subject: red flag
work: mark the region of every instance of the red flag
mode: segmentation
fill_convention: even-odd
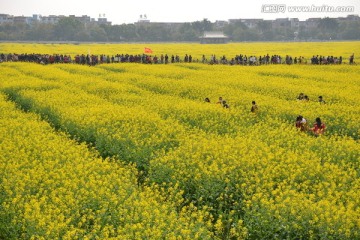
[[[149,48],[145,47],[144,52],[147,53],[152,53],[153,51]]]

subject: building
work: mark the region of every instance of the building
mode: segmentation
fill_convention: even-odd
[[[91,21],[91,17],[86,15],[78,16],[73,15],[69,15],[69,18],[73,18],[73,19],[77,20],[82,23],[89,23]]]
[[[316,29],[318,27],[319,21],[322,19],[320,18],[310,18],[308,19],[303,23],[306,29],[309,30]]]
[[[49,24],[54,24],[58,23],[60,19],[65,18],[65,16],[62,16],[50,15],[48,16],[43,16],[42,19],[42,23]]]
[[[228,36],[224,35],[223,32],[217,32],[213,31],[215,32],[204,32],[203,36],[200,37],[200,43],[205,44],[220,44],[227,43],[229,39]]]
[[[25,24],[32,25],[36,23],[53,24],[57,24],[61,19],[66,18],[70,18],[75,19],[82,23],[87,24],[100,24],[111,25],[112,23],[105,18],[105,13],[104,15],[100,15],[97,21],[89,16],[85,15],[79,16],[71,15],[67,16],[61,15],[55,15],[43,16],[36,14],[35,13],[32,17],[20,16],[14,16],[6,14],[0,14],[0,25],[3,24],[9,24],[20,23]]]
[[[307,30],[312,30],[316,29],[321,18],[310,18],[300,22],[298,18],[279,18],[274,20],[252,19],[230,19],[227,21],[216,20],[213,25],[215,31],[221,30],[228,24],[241,23],[250,29],[256,29],[261,22],[270,23],[271,28],[275,29],[290,28],[296,30],[300,29]],[[108,21],[104,14],[100,14],[97,20],[86,15],[78,16],[72,15],[68,16],[60,15],[56,15],[42,16],[35,13],[32,17],[22,16],[15,16],[7,14],[0,14],[0,24],[11,24],[18,23],[32,25],[37,23],[52,24],[57,24],[59,20],[67,17],[75,19],[86,25],[112,25],[112,22]],[[184,23],[174,23],[168,22],[156,23],[150,22],[146,14],[142,14],[135,24],[138,25],[142,25],[146,26],[150,24],[156,24],[160,26],[165,26],[169,29],[177,29]],[[359,15],[353,14],[346,17],[342,17],[334,18],[340,23],[360,22],[360,18]]]
[[[278,18],[273,21],[272,22],[272,28],[274,29],[287,28],[291,26],[291,22],[290,22],[289,18]]]
[[[240,22],[242,23],[250,29],[257,28],[255,27],[259,24],[258,23],[263,21],[263,19],[229,19],[229,22],[230,24]]]
[[[102,18],[98,18],[97,24],[111,25],[112,23],[113,22],[107,21],[107,18],[103,17]]]
[[[298,18],[290,18],[290,27],[293,29],[298,29],[300,26],[300,22]]]
[[[31,17],[27,17],[27,24],[32,25],[38,23],[42,21],[42,16],[38,14],[33,14],[33,16]]]
[[[140,15],[140,17],[138,21],[137,20],[137,24],[148,24],[151,22],[149,21],[151,20],[147,19],[147,15],[145,13],[144,15]]]
[[[357,15],[349,15],[346,17],[341,17],[337,19],[339,23],[343,23],[356,22],[360,22],[360,17]]]
[[[214,28],[217,29],[223,29],[227,24],[228,26],[228,22],[226,21],[220,20],[216,20],[214,24]]]
[[[13,19],[13,21],[16,25],[17,23],[20,24],[18,23],[22,24],[26,24],[28,23],[27,18],[28,17],[20,16],[15,16]]]
[[[14,21],[14,17],[10,15],[6,14],[0,14],[0,24],[13,23]]]
[[[178,22],[150,22],[152,23],[148,23],[152,26],[156,26],[160,28],[164,28],[172,31],[178,31],[183,24],[184,23]],[[139,25],[139,23],[135,23],[135,25]],[[141,22],[140,25],[142,24]]]

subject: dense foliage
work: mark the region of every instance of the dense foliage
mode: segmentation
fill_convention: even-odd
[[[199,41],[199,37],[203,35],[204,31],[223,31],[233,42],[246,41],[293,41],[294,39],[302,41],[327,40],[360,40],[360,21],[341,21],[331,18],[326,18],[318,19],[314,27],[296,26],[291,26],[290,21],[280,27],[273,27],[269,21],[260,21],[253,27],[249,27],[241,21],[222,24],[204,19],[200,21],[180,23],[158,23],[154,22],[141,24],[142,23],[136,23],[116,25],[108,25],[83,23],[74,18],[69,17],[60,19],[57,24],[35,23],[31,26],[24,23],[13,23],[0,25],[0,40],[15,41],[52,41],[119,42],[170,42]]]

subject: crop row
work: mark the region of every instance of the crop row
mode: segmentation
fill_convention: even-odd
[[[113,156],[124,161],[135,163],[139,171],[144,173],[142,181],[166,186],[169,190],[176,186],[181,189],[187,206],[195,205],[213,216],[212,228],[222,238],[245,236],[252,239],[263,238],[331,238],[351,239],[359,237],[360,202],[359,161],[360,154],[358,141],[359,129],[354,122],[359,108],[345,97],[358,101],[358,97],[350,93],[359,87],[356,82],[337,94],[333,87],[341,85],[331,73],[326,78],[311,78],[304,74],[310,86],[291,87],[291,82],[284,91],[281,87],[286,84],[281,77],[269,74],[265,79],[254,80],[260,71],[276,72],[273,67],[231,74],[223,72],[219,69],[187,69],[180,65],[167,68],[151,66],[128,66],[122,70],[114,66],[108,67],[57,66],[45,67],[50,71],[44,72],[44,66],[20,64],[7,64],[6,69],[7,77],[0,89],[25,110],[36,112],[56,127],[83,141],[90,143],[104,156]],[[329,128],[327,135],[318,138],[294,130],[291,118],[302,112],[314,118],[320,114],[334,126]],[[321,91],[329,96],[329,104],[322,106],[315,102],[304,103],[293,100],[300,89],[315,94]],[[213,103],[207,104],[202,101],[205,96],[215,99],[219,96],[230,97],[230,110]],[[261,103],[258,115],[250,114],[248,103],[255,98]],[[314,87],[322,80],[327,81],[331,87]],[[274,86],[272,92],[267,90],[269,85]],[[336,112],[338,117],[331,118]]]
[[[98,238],[137,239],[141,238],[152,239],[176,239],[180,238],[189,239],[200,238],[209,239],[215,237],[209,230],[209,225],[206,221],[208,214],[198,211],[192,206],[180,207],[183,201],[179,189],[168,190],[168,195],[164,196],[161,192],[159,187],[151,186],[139,187],[137,183],[137,171],[132,165],[125,165],[108,158],[100,158],[94,149],[89,149],[87,145],[78,143],[61,132],[57,132],[47,123],[39,119],[38,115],[23,112],[16,108],[15,104],[7,102],[3,93],[0,97],[0,152],[1,191],[0,198],[0,239],[91,239]]]

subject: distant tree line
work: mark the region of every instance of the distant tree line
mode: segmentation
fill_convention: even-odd
[[[36,23],[32,25],[22,23],[0,24],[0,40],[7,41],[78,41],[111,42],[140,42],[187,41],[199,41],[199,37],[206,31],[223,31],[233,42],[244,41],[291,41],[295,39],[300,41],[319,40],[360,40],[360,21],[338,23],[336,19],[327,18],[319,19],[315,28],[310,28],[302,27],[294,29],[289,26],[285,26],[280,28],[273,28],[271,23],[267,21],[259,21],[254,28],[247,27],[244,23],[240,22],[230,23],[220,26],[205,19],[201,21],[190,22],[173,25],[168,25],[161,23],[144,23],[113,25],[104,25],[85,23],[73,18],[68,17],[60,20],[55,24]]]

